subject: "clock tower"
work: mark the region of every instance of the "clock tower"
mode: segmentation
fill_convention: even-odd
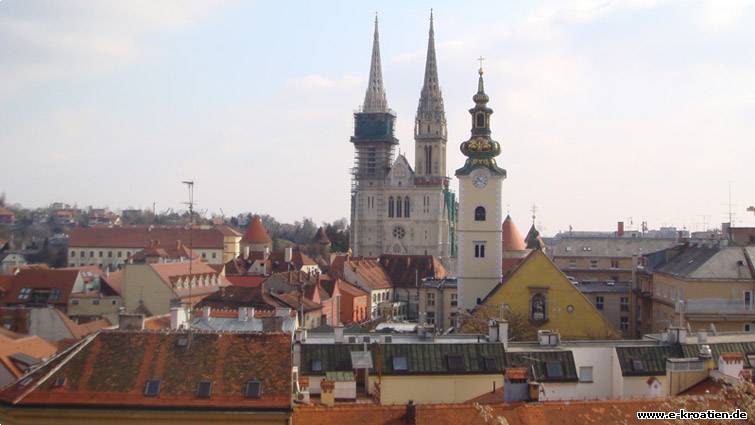
[[[501,232],[502,214],[502,201],[501,197],[502,183],[506,176],[506,171],[498,167],[495,159],[500,153],[500,144],[491,138],[490,117],[494,111],[487,106],[489,98],[484,90],[483,71],[480,67],[477,93],[473,97],[476,106],[469,110],[472,120],[471,138],[461,144],[461,151],[467,158],[463,167],[456,170],[455,174],[459,181],[459,204],[457,233],[458,239],[457,265],[458,287],[458,300],[463,309],[473,309],[501,280],[502,236]]]

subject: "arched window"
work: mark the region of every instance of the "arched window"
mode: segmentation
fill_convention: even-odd
[[[481,128],[485,126],[485,117],[483,113],[478,113],[476,116],[476,126],[479,128]]]
[[[425,151],[425,173],[429,175],[432,174],[432,147],[430,146],[426,146],[424,147]]]
[[[486,211],[484,207],[480,206],[477,206],[475,210],[475,221],[485,221],[486,219]]]
[[[406,196],[404,202],[404,217],[409,218],[410,216],[410,200],[408,196]]]
[[[394,199],[391,195],[391,197],[389,197],[388,208],[388,217],[393,217],[394,215]]]
[[[532,296],[531,303],[530,316],[532,321],[543,321],[547,320],[546,311],[546,297],[541,293],[537,293]]]
[[[396,198],[396,217],[401,217],[402,215],[402,197],[398,196]]]

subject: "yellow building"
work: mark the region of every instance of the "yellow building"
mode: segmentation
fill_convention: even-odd
[[[644,296],[652,298],[652,310],[641,316],[646,320],[650,320],[652,331],[661,331],[672,325],[691,326],[693,330],[707,330],[714,326],[717,331],[738,331],[755,332],[755,272],[752,267],[755,257],[755,247],[688,246],[669,254],[671,258],[663,264],[654,268],[651,280],[642,282]]]
[[[533,250],[508,276],[504,282],[494,288],[474,311],[472,315],[478,318],[492,311],[502,315],[506,312],[525,318],[534,329],[548,329],[558,331],[564,339],[601,339],[617,337],[618,332],[608,321],[568,279],[560,269],[540,250]]]

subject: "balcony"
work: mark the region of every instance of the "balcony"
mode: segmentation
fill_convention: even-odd
[[[692,299],[686,300],[686,306],[685,313],[688,315],[751,315],[755,316],[755,305],[752,303],[745,304],[744,300],[707,298],[708,299]]]

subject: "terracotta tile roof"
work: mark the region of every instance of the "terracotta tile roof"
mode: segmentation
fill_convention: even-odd
[[[264,226],[260,217],[255,217],[249,225],[246,232],[242,238],[242,242],[253,244],[271,244],[272,240]]]
[[[304,310],[306,312],[321,310],[322,306],[310,300],[305,297],[300,297],[299,291],[292,291],[287,293],[279,294],[269,294],[274,298],[278,300],[287,306],[297,311],[299,311],[300,306],[303,304]]]
[[[100,276],[101,278],[108,287],[114,292],[119,295],[121,294],[122,290],[124,274],[123,271],[119,271],[115,272],[111,272],[107,275]]]
[[[224,236],[229,237],[242,237],[242,233],[239,232],[239,231],[232,227],[224,224],[220,225],[217,225],[214,227],[224,235]]]
[[[7,338],[14,339],[22,338],[26,336],[28,336],[27,335],[9,330],[2,326],[0,326],[0,336]]]
[[[170,319],[170,313],[162,315],[154,316],[145,318],[144,323],[144,330],[165,330],[170,329],[171,322]]]
[[[33,364],[28,364],[24,367],[16,361],[14,361],[14,357],[19,354],[30,357],[29,361],[41,362],[48,359],[57,352],[57,347],[41,338],[37,336],[25,336],[18,338],[10,338],[0,335],[0,363],[17,378],[21,377],[27,368],[33,366]]]
[[[108,331],[97,334],[56,357],[21,381],[0,391],[0,398],[6,403],[19,406],[57,405],[84,408],[100,408],[109,406],[126,409],[181,408],[188,409],[269,409],[287,411],[291,409],[292,363],[289,334],[267,334],[200,332],[192,333],[190,342],[186,333],[160,332]],[[246,398],[244,391],[246,383],[252,379],[261,382],[262,389],[260,398]],[[212,383],[211,393],[208,398],[197,398],[198,383],[209,379]],[[144,396],[148,379],[160,379],[159,392],[156,396]],[[188,341],[188,346],[182,346],[180,341]]]
[[[724,388],[726,384],[722,381],[716,380],[709,377],[702,381],[687,389],[683,391],[680,395],[698,395],[719,394]]]
[[[260,287],[262,283],[266,278],[265,276],[226,276],[226,278],[230,283],[231,285],[239,287],[247,287],[256,288]]]
[[[384,254],[379,257],[379,262],[389,277],[394,287],[414,287],[418,280],[420,284],[423,278],[435,278],[440,279],[448,277],[448,272],[438,259],[430,255],[402,255]]]
[[[15,213],[7,208],[5,207],[0,207],[0,215],[14,215],[15,217]]]
[[[524,239],[518,229],[509,215],[507,215],[502,225],[502,243],[503,251],[517,251],[526,249],[526,245]]]
[[[242,307],[267,308],[270,307],[262,293],[261,289],[258,287],[231,286],[222,288],[218,291],[206,297],[196,305],[199,307],[209,306],[215,309],[222,309],[226,308],[231,309]]]
[[[345,281],[341,279],[336,279],[335,283],[338,287],[341,292],[346,293],[352,296],[357,297],[362,296],[369,297],[368,293],[357,286]]]
[[[354,273],[366,286],[372,290],[387,289],[393,287],[392,282],[390,277],[380,263],[378,259],[372,258],[362,258],[360,259],[352,259],[345,262],[344,267],[349,267]]]
[[[79,275],[79,270],[32,268],[23,268],[15,275],[2,300],[3,304],[25,304],[33,301],[48,304],[67,305],[69,296]],[[18,297],[25,288],[29,288],[35,290],[51,291],[54,289],[59,290],[59,294],[54,300],[51,292],[46,300],[35,300],[33,295]]]
[[[134,226],[102,227],[77,227],[72,230],[69,236],[68,246],[75,248],[81,247],[124,248],[140,249],[149,247],[157,240],[161,246],[174,246],[179,241],[188,245],[191,239],[193,248],[224,249],[224,233],[216,227],[206,228],[201,228],[197,226],[191,231],[191,238],[189,229],[185,227],[136,225]]]

